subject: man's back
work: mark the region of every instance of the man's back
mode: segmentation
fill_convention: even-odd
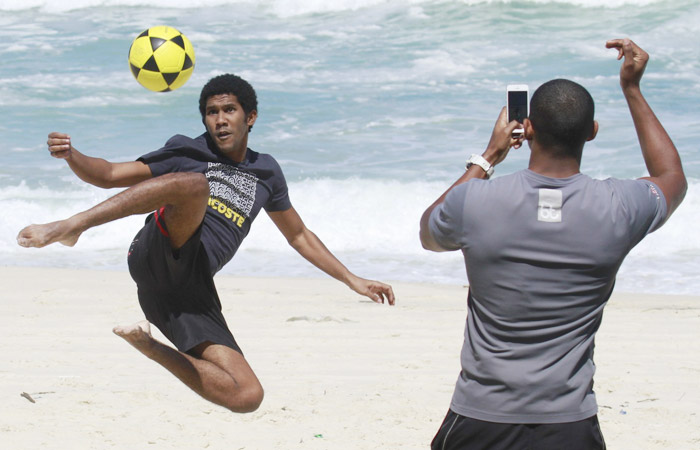
[[[586,88],[569,80],[557,79],[544,83],[531,96],[529,116],[523,120],[521,134],[513,133],[521,124],[509,120],[503,107],[484,153],[470,157],[465,172],[421,215],[420,237],[423,248],[434,251],[463,250],[470,282],[469,310],[462,354],[462,368],[450,409],[431,445],[440,450],[537,448],[602,449],[606,448],[598,424],[593,387],[593,344],[605,304],[612,290],[616,273],[628,251],[648,233],[659,227],[682,202],[687,186],[677,149],[640,91],[640,83],[649,55],[628,39],[607,41],[606,47],[618,49],[618,59],[625,58],[620,69],[620,83],[631,114],[649,176],[638,180],[592,180],[579,172],[585,143],[595,138],[599,127],[594,118],[594,101]],[[511,148],[519,148],[525,140],[531,149],[528,170],[488,182],[495,166],[506,158]]]
[[[564,179],[545,177],[529,170],[487,181],[476,180],[455,187],[431,216],[430,229],[436,240],[445,248],[461,248],[464,252],[470,286],[469,310],[462,354],[462,369],[451,407],[456,413],[482,420],[509,423],[555,423],[581,420],[596,413],[596,406],[592,388],[594,368],[592,360],[594,334],[600,323],[603,307],[612,290],[616,273],[625,256],[633,246],[662,223],[666,213],[665,201],[654,184],[643,180],[594,180],[580,173]],[[465,210],[465,205],[479,205],[479,214]]]

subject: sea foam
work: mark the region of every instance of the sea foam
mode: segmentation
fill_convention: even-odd
[[[418,239],[418,225],[421,214],[452,182],[401,182],[360,179],[308,179],[290,184],[289,189],[293,205],[305,222],[342,261],[369,276],[397,280],[430,282],[467,283],[460,252],[440,255],[423,250]],[[39,265],[55,265],[57,261],[72,267],[125,269],[125,250],[144,221],[144,216],[134,216],[87,231],[72,250],[56,244],[43,249],[23,249],[16,244],[15,237],[21,228],[31,223],[42,223],[65,218],[105,199],[118,191],[86,187],[59,192],[46,188],[31,188],[22,185],[0,189],[0,209],[15,212],[0,217],[0,251],[4,264]],[[649,236],[632,251],[623,265],[618,282],[618,288],[633,291],[641,286],[645,292],[690,293],[700,282],[700,238],[693,228],[700,220],[700,180],[692,180],[685,201],[671,219],[659,230]],[[239,253],[223,272],[254,276],[261,275],[318,276],[317,269],[306,263],[293,251],[265,213],[261,212]],[[651,271],[657,278],[646,276]]]
[[[69,132],[77,149],[111,161],[129,161],[158,148],[174,133],[196,136],[204,130],[196,104],[202,85],[213,76],[232,71],[253,82],[259,98],[259,115],[249,142],[252,149],[274,155],[284,170],[293,203],[306,223],[346,265],[359,274],[375,278],[431,282],[466,283],[461,254],[424,252],[417,239],[418,219],[425,208],[462,173],[469,154],[483,152],[505,98],[505,86],[513,81],[527,83],[532,90],[551,78],[568,78],[583,84],[594,96],[600,132],[585,148],[581,171],[597,178],[634,178],[647,175],[633,124],[619,85],[616,51],[605,49],[605,39],[630,36],[652,55],[642,86],[646,97],[678,147],[691,184],[685,201],[667,224],[632,251],[620,271],[617,288],[634,291],[696,293],[700,287],[700,244],[693,226],[700,221],[700,165],[698,104],[692,94],[700,84],[697,40],[687,38],[700,32],[700,6],[695,0],[661,1],[594,0],[590,1],[400,0],[264,0],[260,1],[170,0],[0,0],[0,55],[5,63],[0,78],[0,130],[5,150],[0,155],[0,262],[6,264],[125,269],[125,250],[144,220],[139,215],[85,232],[75,247],[20,248],[14,239],[24,225],[65,218],[116,193],[86,186],[59,160],[49,158],[45,138],[50,131]],[[135,82],[127,64],[128,45],[144,28],[164,22],[179,29],[192,40],[197,57],[195,72],[184,87],[164,95],[147,91]],[[293,251],[263,212],[237,255],[223,272],[262,276],[324,276]],[[512,152],[497,168],[496,177],[527,167],[530,152],[526,146]],[[498,32],[507,13],[510,33]],[[526,44],[514,42],[512,36],[526,36]],[[602,8],[618,8],[603,15]]]
[[[309,14],[332,13],[347,11],[355,11],[367,8],[381,6],[391,2],[384,0],[339,0],[331,2],[324,0],[199,0],[195,2],[188,0],[6,0],[0,0],[0,10],[15,11],[38,8],[44,12],[58,13],[88,8],[121,7],[141,7],[183,9],[213,7],[250,7],[254,5],[266,9],[280,17],[290,17]],[[561,0],[556,3],[567,3],[578,6],[592,8],[614,8],[627,5],[636,6],[642,6],[661,2],[662,0]],[[552,3],[552,0],[467,0],[461,0],[454,3],[472,5],[498,3],[508,4],[515,3],[521,4],[525,3],[542,4]],[[414,7],[410,10],[413,16],[422,17],[420,12],[415,5],[438,3],[445,3],[439,0],[409,0],[400,2]]]

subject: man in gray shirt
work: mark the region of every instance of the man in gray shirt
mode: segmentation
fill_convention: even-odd
[[[597,418],[597,405],[592,387],[595,368],[593,361],[594,337],[602,319],[602,311],[611,294],[617,272],[625,256],[644,236],[660,227],[682,201],[687,185],[676,148],[640,92],[640,81],[649,56],[630,40],[610,40],[605,46],[618,49],[622,65],[619,80],[630,109],[650,176],[636,180],[595,180],[579,172],[583,146],[597,134],[593,100],[584,87],[567,80],[553,80],[541,86],[532,96],[530,116],[523,123],[524,135],[512,136],[518,122],[507,123],[505,108],[501,112],[483,156],[472,155],[464,175],[423,213],[420,236],[424,248],[435,251],[463,250],[469,281],[468,311],[460,373],[447,417],[432,444],[434,449],[605,449]],[[525,139],[532,150],[528,169],[489,181],[492,169],[506,157],[511,147],[519,148]]]

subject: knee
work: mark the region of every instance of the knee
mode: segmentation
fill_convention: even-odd
[[[258,386],[250,387],[240,391],[231,400],[227,406],[232,412],[241,413],[248,413],[256,411],[259,407],[264,397],[264,392],[262,386]]]
[[[200,173],[182,173],[183,176],[181,181],[183,191],[191,195],[198,196],[209,197],[209,186],[208,181],[205,175]]]
[[[167,184],[167,189],[169,193],[174,194],[178,197],[190,195],[200,196],[209,194],[209,186],[205,175],[200,173],[186,172],[177,172],[163,175],[158,178]]]

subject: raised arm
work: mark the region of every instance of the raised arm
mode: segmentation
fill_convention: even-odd
[[[515,138],[512,135],[513,130],[519,126],[518,122],[514,120],[509,123],[507,121],[506,107],[502,109],[494,126],[490,140],[482,156],[493,168],[505,159],[511,147],[518,148],[523,144],[523,136]],[[446,196],[452,189],[474,178],[486,178],[488,174],[479,166],[474,164],[456,181],[431,205],[424,212],[420,220],[420,226],[419,237],[423,248],[431,251],[440,252],[449,250],[442,247],[434,238],[430,232],[429,225],[430,215],[435,208],[444,202]]]
[[[48,135],[47,145],[52,157],[66,160],[72,171],[82,180],[90,184],[103,188],[128,187],[152,177],[151,171],[147,165],[139,161],[113,163],[100,158],[96,158],[85,155],[76,150],[72,145],[70,136],[64,133],[53,132]]]
[[[302,256],[317,267],[334,278],[344,283],[357,293],[368,297],[375,302],[383,304],[385,300],[392,306],[395,300],[393,291],[390,285],[376,281],[360,278],[351,272],[331,253],[317,236],[307,228],[293,206],[287,210],[278,212],[268,212],[269,216],[285,237],[290,245]]]
[[[618,60],[624,58],[620,72],[620,83],[631,113],[640,144],[645,163],[650,176],[644,178],[652,181],[659,186],[667,202],[668,213],[667,217],[678,207],[685,195],[687,188],[687,183],[678,152],[670,137],[641,93],[640,82],[648,61],[649,55],[629,39],[616,39],[606,42],[606,48],[614,48],[618,50]]]

